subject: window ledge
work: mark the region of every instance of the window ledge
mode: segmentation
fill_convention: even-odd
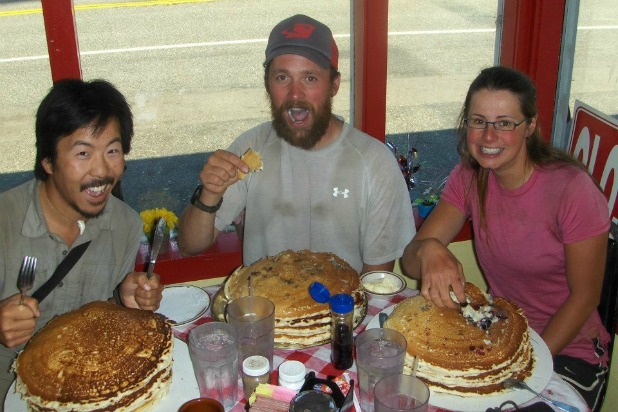
[[[242,265],[242,243],[236,232],[219,233],[216,243],[201,254],[196,256],[186,257],[180,253],[176,239],[170,239],[169,249],[167,253],[159,255],[155,270],[160,277],[163,284],[191,282],[228,276],[237,268]],[[150,252],[150,244],[142,243],[139,248],[135,267],[135,271],[145,271],[147,267],[148,256]],[[466,223],[454,241],[455,242],[470,240],[471,236],[470,225]],[[417,228],[422,224],[423,219],[419,217],[414,207],[414,215]]]
[[[180,253],[176,239],[170,239],[169,249],[167,253],[158,255],[155,271],[160,277],[163,284],[181,283],[227,276],[233,272],[236,268],[242,265],[242,243],[235,232],[219,234],[215,243],[208,249],[198,256],[185,257]],[[135,267],[135,271],[145,271],[147,267],[148,256],[150,251],[150,244],[142,243],[139,248]]]

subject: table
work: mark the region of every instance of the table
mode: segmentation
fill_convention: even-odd
[[[284,360],[298,360],[305,364],[308,371],[314,371],[317,378],[325,378],[330,375],[337,376],[343,374],[330,365],[330,344],[310,348],[293,350],[275,349],[273,360],[273,373],[271,377],[271,382],[276,384],[278,377],[277,369]],[[582,397],[570,386],[554,373],[548,385],[543,391],[543,396],[562,401],[579,408],[581,412],[590,411]],[[369,296],[367,314],[363,321],[355,330],[355,336],[364,330],[369,322],[382,310],[418,293],[418,291],[410,289],[405,290],[387,300],[376,299]],[[190,372],[190,366],[183,370],[182,376],[173,378],[182,380],[181,384],[185,384],[187,391],[182,394],[176,393],[175,402],[184,402],[181,398],[185,395],[188,399],[194,395],[186,395],[194,393],[198,396],[196,379]],[[209,309],[203,316],[190,324],[174,328],[174,336],[186,342],[189,330],[196,326],[214,320]],[[8,394],[4,405],[7,411],[25,411],[25,403],[16,395]],[[229,412],[240,412],[245,410],[245,402],[240,376],[239,378],[238,397],[239,401]],[[443,412],[456,411],[458,406],[454,405],[452,409],[442,409],[430,405],[428,412]],[[357,381],[356,363],[349,370],[345,371],[349,378]],[[220,285],[204,287],[212,300]],[[535,397],[523,405],[539,402],[539,398]],[[355,388],[355,399],[358,399],[358,388]],[[500,405],[490,405],[495,408]],[[188,352],[185,347],[183,352]],[[360,407],[355,411],[360,412]]]
[[[275,349],[273,360],[273,373],[271,377],[272,383],[276,383],[278,376],[277,369],[282,362],[288,360],[297,360],[304,363],[308,371],[313,370],[318,378],[325,378],[330,375],[335,376],[342,375],[341,371],[334,369],[330,363],[330,344],[297,350]],[[577,407],[583,412],[590,411],[582,397],[569,385],[554,373],[548,385],[543,391],[543,396],[562,401]],[[418,293],[418,291],[409,288],[389,299],[377,299],[369,296],[367,313],[365,318],[355,331],[355,336],[364,330],[371,319],[384,309]],[[200,324],[212,321],[212,316],[209,309],[202,317],[190,324],[175,328],[174,332],[177,337],[186,341],[189,330]],[[238,396],[239,402],[230,410],[234,412],[244,411],[246,402],[243,394],[241,382],[239,380],[239,392]],[[204,288],[208,293],[212,300],[221,285],[217,285]],[[356,363],[346,372],[351,379],[357,380]],[[429,412],[447,412],[449,411],[429,405]],[[539,397],[535,397],[525,404],[526,405],[541,401]],[[355,396],[358,400],[358,388],[355,388]],[[452,411],[456,411],[456,405],[454,405]],[[495,408],[500,405],[491,405]]]

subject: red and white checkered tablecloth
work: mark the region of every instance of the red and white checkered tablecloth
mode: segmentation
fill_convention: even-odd
[[[281,363],[287,360],[297,360],[305,364],[308,372],[313,370],[318,378],[325,378],[329,376],[340,376],[342,372],[332,367],[330,360],[330,344],[302,349],[275,349],[273,360],[273,372],[271,376],[271,383],[276,385],[278,378],[278,368]],[[559,400],[579,408],[581,412],[590,411],[582,397],[570,386],[554,373],[548,385],[543,391],[543,395],[553,399]],[[418,290],[407,289],[389,299],[376,299],[369,297],[367,313],[363,321],[355,330],[355,337],[364,330],[371,319],[384,309],[393,305],[411,296],[418,294]],[[202,317],[190,324],[175,328],[174,332],[175,336],[186,342],[189,330],[196,326],[213,320],[210,308]],[[239,402],[229,411],[234,412],[244,411],[246,402],[242,387],[242,382],[239,376],[238,395]],[[346,373],[347,377],[357,382],[356,362]],[[205,288],[212,300],[220,285]],[[450,412],[447,410],[430,406],[428,412]],[[542,401],[537,396],[526,404]],[[358,387],[356,387],[354,396],[358,400]],[[456,405],[453,405],[452,411],[456,411]],[[560,410],[555,408],[556,412]]]

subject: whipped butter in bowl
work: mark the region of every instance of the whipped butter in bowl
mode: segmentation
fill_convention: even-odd
[[[393,272],[387,271],[373,271],[364,273],[361,277],[361,283],[365,291],[374,297],[379,298],[386,299],[394,294],[401,292],[406,288],[406,282],[403,277]]]

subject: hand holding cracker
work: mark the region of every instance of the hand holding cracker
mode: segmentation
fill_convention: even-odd
[[[246,163],[249,168],[249,174],[263,169],[263,165],[260,153],[253,150],[253,149],[249,148],[241,157],[241,161],[242,160]],[[245,179],[248,174],[238,170],[237,173],[237,177],[241,180]]]

